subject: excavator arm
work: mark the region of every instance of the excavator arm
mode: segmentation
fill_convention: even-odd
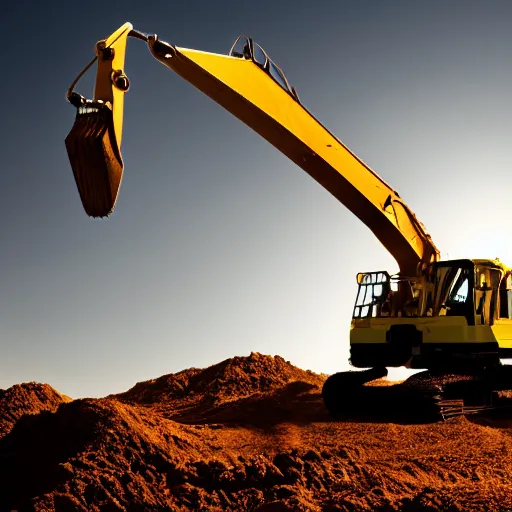
[[[296,92],[289,84],[284,75],[262,48],[249,38],[240,37],[228,56],[177,47],[159,40],[157,36],[146,36],[133,30],[130,24],[126,24],[105,40],[96,44],[98,67],[94,100],[87,100],[70,89],[67,97],[78,109],[75,125],[66,139],[66,145],[82,202],[87,213],[94,217],[109,215],[114,208],[121,180],[123,166],[120,149],[122,126],[123,96],[128,88],[128,81],[123,69],[126,40],[129,35],[146,40],[152,56],[203,92],[254,130],[304,170],[342,203],[368,227],[397,261],[402,275],[412,277],[439,259],[439,253],[424,227],[396,192],[328,130],[302,105]]]

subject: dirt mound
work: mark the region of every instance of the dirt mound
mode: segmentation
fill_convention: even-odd
[[[60,404],[72,401],[69,397],[61,394],[49,385],[32,382],[12,386],[6,390],[0,390],[0,439],[8,433],[19,418],[26,414],[37,414],[42,411],[55,411]]]
[[[512,509],[509,478],[512,473],[512,422],[458,418],[444,422],[406,425],[368,421],[335,421],[326,414],[319,391],[325,378],[294,367],[281,358],[253,354],[244,358],[233,358],[204,370],[192,369],[139,384],[117,397],[77,400],[68,403],[49,386],[21,385],[10,393],[21,398],[5,402],[5,391],[0,393],[4,406],[2,418],[10,417],[14,427],[0,441],[0,510],[111,511],[247,510],[260,512],[337,510],[342,511],[494,511]],[[23,403],[23,396],[40,397],[41,409],[30,414],[16,416],[19,405]],[[46,397],[53,396],[54,408]]]
[[[200,440],[187,434],[179,425],[157,416],[144,409],[131,407],[109,399],[77,400],[62,406],[54,413],[46,412],[21,418],[9,434],[0,441],[0,510],[23,509],[35,501],[46,510],[103,510],[105,505],[110,510],[123,510],[133,504],[157,506],[170,505],[169,494],[166,490],[166,479],[180,472],[176,469],[183,461],[183,453],[190,459],[201,460],[205,454]]]
[[[253,352],[247,357],[236,357],[229,359],[205,369],[190,369],[174,374],[165,375],[159,378],[137,384],[126,392],[115,396],[141,403],[153,403],[170,399],[177,399],[192,395],[201,395],[215,403],[235,397],[240,398],[259,392],[265,392],[277,389],[290,382],[301,381],[317,385],[322,385],[324,378],[312,372],[299,369],[279,356],[274,357]]]
[[[174,374],[165,375],[159,378],[137,384],[127,392],[111,396],[122,401],[133,404],[150,405],[171,417],[184,419],[188,411],[208,410],[227,402],[240,400],[255,395],[273,392],[293,383],[300,382],[307,386],[321,388],[326,376],[318,375],[310,371],[305,371],[294,366],[279,356],[274,357],[252,352],[249,357],[234,357],[205,369],[190,369]]]

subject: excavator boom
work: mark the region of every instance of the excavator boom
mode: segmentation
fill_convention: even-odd
[[[107,130],[113,150],[99,149],[100,161],[106,153],[117,155],[116,166],[121,162],[119,144],[122,126],[122,106],[116,95],[120,92],[113,79],[113,73],[125,75],[122,69],[114,70],[103,61],[112,57],[109,51],[109,42],[117,55],[116,45],[124,42],[114,34],[131,35],[147,39],[150,51],[157,60],[199,89],[254,130],[304,170],[359,218],[375,235],[397,261],[402,276],[415,276],[420,268],[424,268],[439,259],[439,252],[422,225],[396,192],[328,130],[302,105],[295,90],[291,87],[281,71],[258,44],[248,38],[240,37],[229,56],[176,47],[161,41],[155,36],[146,37],[132,30],[127,23],[106,40],[106,44],[98,43],[98,67],[95,103],[102,101],[113,110],[114,129]],[[84,129],[80,127],[68,136],[67,145],[79,190],[86,188],[80,181],[88,173],[82,170],[86,156],[80,149]],[[98,204],[101,185],[96,193],[93,189],[102,180],[98,179],[96,184],[88,183],[88,193],[80,193],[85,209],[93,216],[98,216],[95,208],[90,208],[91,203]],[[117,190],[111,190],[121,181],[115,177],[106,179],[109,170],[105,170],[103,182],[108,184],[106,196],[112,197],[110,210],[105,202],[99,216],[108,215],[114,207]],[[113,93],[107,91],[99,94],[99,83],[104,88],[109,79]]]

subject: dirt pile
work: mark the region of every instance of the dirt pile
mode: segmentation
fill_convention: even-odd
[[[274,357],[252,352],[248,357],[234,357],[205,369],[190,369],[137,384],[127,392],[111,396],[126,403],[146,406],[168,418],[184,423],[195,423],[221,421],[243,422],[247,421],[266,424],[278,421],[298,410],[291,401],[304,391],[321,388],[326,377],[297,368],[279,356]],[[254,414],[254,407],[262,411],[262,403],[265,403],[266,414]]]
[[[292,510],[389,511],[428,511],[505,510],[512,507],[510,489],[512,469],[512,440],[509,419],[480,418],[478,423],[464,418],[430,424],[412,425],[331,420],[323,408],[320,392],[324,377],[295,368],[281,358],[252,354],[248,357],[230,359],[204,370],[192,369],[139,384],[120,396],[55,403],[55,407],[15,418],[3,391],[0,421],[15,421],[13,429],[0,440],[0,510],[76,510],[80,511],[129,510],[253,510],[263,512]]]
[[[13,386],[5,390],[0,390],[0,438],[8,433],[19,418],[26,414],[37,414],[44,410],[55,411],[60,404],[72,401],[69,397],[61,394],[47,384],[41,384],[32,382]]]
[[[215,404],[234,399],[238,399],[259,393],[274,391],[291,382],[303,382],[318,386],[323,384],[325,378],[310,371],[305,371],[294,366],[279,356],[274,357],[253,352],[247,357],[236,357],[229,359],[205,369],[190,369],[174,374],[165,375],[159,378],[137,384],[127,392],[115,395],[118,399],[123,399],[142,404],[161,404],[167,402],[171,405],[193,404],[199,401]]]

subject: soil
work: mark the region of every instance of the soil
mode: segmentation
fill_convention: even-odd
[[[0,391],[0,510],[68,511],[251,510],[262,512],[339,510],[344,511],[512,511],[512,414],[459,416],[442,422],[438,417],[408,417],[406,400],[400,409],[401,415],[366,414],[365,419],[348,415],[334,419],[327,414],[320,394],[326,376],[302,370],[280,358],[254,353],[249,356],[232,358],[206,369],[190,369],[137,384],[126,392],[99,399],[72,400],[46,384],[22,384]],[[396,399],[395,387],[377,383],[379,403],[388,395]]]

